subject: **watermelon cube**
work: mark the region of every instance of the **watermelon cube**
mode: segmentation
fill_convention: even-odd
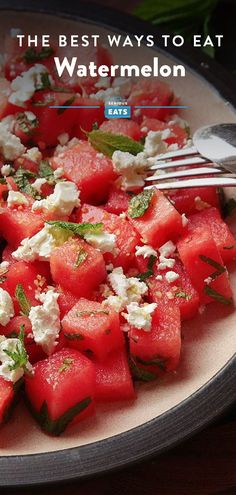
[[[182,219],[179,213],[161,191],[154,189],[151,201],[148,208],[143,215],[137,218],[133,218],[129,217],[130,221],[141,236],[144,243],[150,244],[154,247],[159,247],[169,240],[176,240],[183,231]]]
[[[129,367],[126,349],[122,348],[117,350],[108,356],[104,362],[95,361],[96,382],[95,387],[95,400],[100,401],[132,400],[136,397]]]
[[[68,345],[81,351],[92,351],[97,358],[102,362],[108,354],[115,350],[120,348],[123,344],[123,335],[120,328],[119,315],[111,309],[105,309],[101,303],[81,298],[76,304],[64,317],[62,321],[62,328],[67,341]]]
[[[18,247],[22,240],[28,237],[31,237],[41,230],[43,228],[44,224],[43,218],[39,215],[32,212],[30,207],[9,208],[5,205],[0,212],[0,232],[4,239],[14,247]]]
[[[220,209],[220,203],[219,198],[218,189],[213,187],[201,187],[201,189],[197,188],[192,188],[173,190],[168,192],[168,196],[177,210],[182,214],[185,213],[187,216],[212,206]]]
[[[34,374],[25,376],[25,388],[27,400],[33,415],[40,425],[43,430],[53,435],[59,435],[66,429],[69,424],[78,422],[86,417],[93,412],[93,403],[95,383],[95,372],[93,363],[86,357],[81,354],[77,350],[65,348],[46,359],[38,362],[34,366]]]
[[[225,268],[220,254],[212,235],[210,227],[195,227],[190,224],[188,230],[178,243],[177,246],[181,260],[192,281],[193,285],[199,294],[201,303],[206,304],[214,301],[218,301],[229,305],[232,301],[232,293],[227,272]]]
[[[96,204],[106,199],[111,183],[117,177],[113,170],[112,161],[104,155],[100,154],[93,148],[89,142],[81,140],[78,144],[52,159],[51,164],[54,169],[62,167],[64,171],[64,176],[69,180],[73,181],[77,185],[81,192],[80,196],[82,201],[88,201]]]
[[[111,262],[115,267],[122,266],[125,270],[129,267],[133,260],[135,255],[135,248],[139,241],[139,237],[137,233],[127,220],[111,213],[105,211],[101,208],[84,204],[82,208],[78,213],[78,222],[98,223],[103,222],[104,230],[116,236],[116,243],[117,253],[105,253],[104,258],[108,263]]]
[[[53,250],[50,260],[51,273],[53,281],[65,290],[69,291],[77,297],[86,297],[90,295],[106,277],[106,272],[105,263],[102,254],[84,241],[78,238],[73,238],[64,243],[63,245]],[[83,259],[77,263],[83,253]]]
[[[13,383],[4,379],[3,377],[0,377],[0,425],[1,425],[7,421],[9,417],[13,403],[14,397],[14,392]]]
[[[223,220],[220,215],[219,210],[215,208],[207,208],[189,218],[190,222],[193,227],[202,227],[209,226],[211,230],[213,238],[219,250],[221,256],[224,263],[227,263],[231,261],[236,259],[236,241],[227,224]]]
[[[149,332],[131,327],[129,334],[129,338],[131,358],[131,368],[135,377],[145,381],[153,379],[162,374],[166,371],[170,371],[176,369],[180,357],[181,343],[181,333],[180,312],[178,307],[170,302],[167,306],[157,307],[152,317],[152,322],[151,331]]]

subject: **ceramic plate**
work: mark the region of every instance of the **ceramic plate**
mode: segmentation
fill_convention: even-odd
[[[112,470],[163,451],[193,434],[222,412],[236,397],[236,362],[235,358],[236,344],[236,312],[213,304],[208,306],[205,312],[183,326],[183,348],[181,362],[176,375],[170,375],[160,382],[139,385],[137,402],[100,406],[95,418],[70,429],[59,438],[52,438],[43,433],[30,416],[23,404],[19,404],[9,423],[0,430],[0,486],[16,486],[76,479]],[[163,63],[184,62],[187,66],[187,77],[169,81],[175,92],[182,97],[182,103],[190,107],[181,113],[190,123],[192,131],[202,124],[229,122],[236,122],[236,102],[234,98],[234,81],[223,69],[204,57],[200,52],[182,48],[166,52],[141,47],[134,51],[128,48],[114,51],[114,59],[121,63],[132,63],[135,54],[135,63],[149,63],[156,54]],[[11,12],[8,2],[0,1],[0,44],[11,27],[22,28],[23,32],[45,32],[85,34],[120,32],[124,34],[130,33],[157,34],[153,27],[128,16],[101,8],[70,2],[69,8],[58,1],[17,1],[11,1]],[[232,285],[236,295],[236,269],[231,268]],[[233,226],[236,232],[236,220]]]

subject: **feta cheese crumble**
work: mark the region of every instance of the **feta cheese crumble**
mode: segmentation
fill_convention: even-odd
[[[51,233],[51,229],[50,225],[45,224],[44,228],[37,233],[37,234],[30,238],[26,238],[22,240],[20,245],[17,250],[12,253],[12,257],[17,260],[32,261],[38,259],[44,261],[48,261],[53,250],[56,246],[56,241]]]
[[[108,276],[108,280],[115,294],[114,296],[109,296],[105,302],[104,300],[104,305],[111,305],[116,311],[120,311],[125,308],[126,305],[132,302],[140,302],[143,296],[148,292],[148,288],[146,284],[138,280],[138,278],[132,277],[129,278],[124,275],[122,267],[118,267],[113,270]]]
[[[168,271],[165,276],[166,279],[168,283],[171,283],[175,281],[179,278],[179,274],[175,273],[177,272],[172,271]]]
[[[80,192],[77,187],[74,183],[69,181],[57,183],[55,187],[54,192],[45,199],[35,201],[33,204],[32,209],[34,211],[45,209],[45,210],[52,211],[58,215],[65,216],[69,216],[72,212],[74,208],[80,206],[80,202],[79,197]]]
[[[144,180],[146,176],[146,171],[149,166],[147,160],[145,153],[141,152],[135,156],[128,152],[123,152],[117,149],[112,156],[112,160],[114,169],[120,176],[121,185],[121,189],[126,190],[131,190],[140,187],[144,186]]]
[[[117,253],[116,242],[117,238],[115,234],[111,234],[105,231],[102,232],[97,234],[92,234],[92,233],[84,235],[84,239],[90,244],[94,247],[98,249],[103,253],[105,253],[109,252],[115,254]]]
[[[35,91],[43,88],[42,75],[48,73],[48,69],[44,65],[40,64],[36,64],[28,70],[22,73],[13,80],[11,84],[11,88],[12,92],[9,98],[9,102],[15,105],[20,106],[24,106],[24,103],[30,99],[33,95]],[[51,76],[49,76],[50,82],[53,82]]]
[[[17,191],[10,190],[8,194],[7,201],[8,208],[9,207],[11,207],[23,205],[29,206],[29,202],[27,198],[21,193]]]
[[[2,326],[6,326],[14,315],[14,308],[12,299],[8,292],[1,288],[0,289],[0,323]]]
[[[167,150],[167,144],[163,141],[168,137],[169,137],[171,133],[170,129],[166,129],[163,131],[149,131],[146,137],[144,147],[144,153],[149,157],[153,157],[162,153],[165,153]]]
[[[185,227],[188,223],[188,219],[184,213],[181,215],[182,221],[182,226]]]
[[[12,168],[10,164],[6,164],[1,167],[1,172],[2,176],[6,177],[10,175]]]
[[[11,133],[9,129],[1,122],[0,123],[0,153],[4,156],[6,160],[13,161],[24,153],[25,149],[25,146],[23,145],[18,137]]]
[[[131,302],[131,303],[127,305],[127,309],[128,313],[122,313],[122,314],[129,324],[134,327],[149,332],[151,329],[152,318],[152,314],[155,310],[158,304],[154,303],[148,304],[144,304],[140,307],[137,302]]]
[[[28,149],[27,152],[21,156],[32,161],[36,163],[39,163],[42,159],[42,154],[38,148],[39,147],[35,147]]]
[[[32,188],[36,190],[40,195],[42,187],[46,182],[47,184],[47,180],[44,178],[37,178],[31,185]]]
[[[172,241],[168,241],[158,249],[161,256],[167,258],[171,255],[176,251],[176,247],[174,243]]]
[[[37,344],[41,345],[44,351],[49,355],[51,354],[57,342],[59,336],[60,330],[60,311],[59,306],[57,300],[60,294],[55,292],[51,289],[45,293],[41,293],[38,298],[42,305],[36,306],[32,306],[29,314],[29,318],[31,322],[32,326],[32,331],[34,339]]]
[[[22,349],[22,344],[19,338],[7,338],[1,335],[0,338],[0,363],[1,361],[0,370],[0,375],[6,380],[15,383],[24,375],[25,370],[31,373],[34,370],[28,360],[24,366],[24,367],[17,366],[15,369],[10,369],[15,365],[14,361],[5,351],[13,353],[18,353],[18,351]]]
[[[144,256],[142,257],[147,258],[151,256],[157,256],[157,252],[152,248],[153,247],[148,245],[145,245],[141,246],[136,246],[136,251],[135,255],[138,256]]]

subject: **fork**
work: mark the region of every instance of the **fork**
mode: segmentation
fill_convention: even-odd
[[[149,175],[145,180],[146,184],[153,183],[150,185],[146,185],[144,189],[149,189],[153,187],[164,190],[167,189],[176,189],[207,186],[218,187],[236,186],[236,125],[235,123],[204,126],[198,129],[193,136],[193,146],[175,151],[167,152],[160,155],[156,158],[156,163],[149,168],[149,172],[156,171],[161,173],[153,175]],[[177,170],[181,167],[185,169]],[[172,171],[168,172],[169,168]]]

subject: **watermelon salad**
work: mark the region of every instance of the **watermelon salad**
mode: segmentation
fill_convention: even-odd
[[[0,225],[1,247],[0,282],[0,423],[7,421],[18,396],[22,395],[34,417],[44,431],[59,436],[68,426],[93,415],[100,401],[136,401],[135,383],[153,381],[156,388],[163,376],[176,370],[181,359],[181,326],[183,321],[192,319],[209,304],[233,306],[232,293],[226,266],[236,258],[236,242],[223,218],[219,191],[215,188],[187,189],[162,193],[154,187],[149,190],[144,190],[144,180],[159,153],[192,145],[188,125],[170,109],[135,108],[135,106],[170,105],[178,101],[169,86],[158,80],[133,81],[119,78],[58,80],[53,67],[54,49],[18,49],[14,36],[8,36],[0,83]],[[125,97],[132,110],[132,119],[104,119],[104,102],[118,95]],[[98,47],[88,56],[101,64],[111,60],[110,54],[103,48]],[[80,110],[73,107],[93,105],[100,107]],[[66,105],[70,108],[51,109],[56,105]]]

